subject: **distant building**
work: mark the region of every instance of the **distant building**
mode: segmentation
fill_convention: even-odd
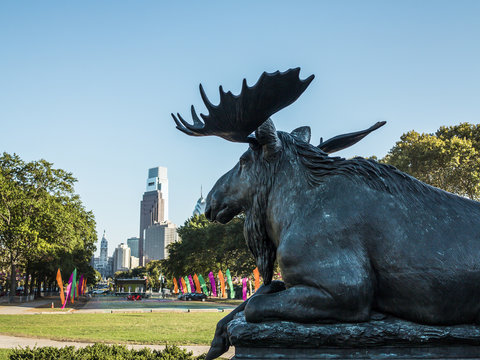
[[[113,256],[109,257],[108,258],[108,264],[107,266],[108,272],[106,273],[110,274],[106,277],[113,277],[114,273],[114,269],[113,264],[114,266]]]
[[[130,262],[131,254],[130,249],[126,244],[122,243],[115,249],[113,256],[113,264],[114,272],[121,271],[128,271],[130,268]]]
[[[101,240],[100,253],[100,260],[106,262],[108,261],[108,242],[105,236],[105,229]]]
[[[100,250],[100,257],[93,257],[93,265],[94,269],[98,271],[101,274],[102,278],[107,278],[113,275],[111,264],[111,258],[108,257],[108,242],[105,236],[105,230],[101,239]]]
[[[139,258],[139,238],[137,237],[127,238],[127,245],[131,250],[131,256],[138,258]]]
[[[145,264],[153,260],[160,260],[168,258],[168,253],[167,246],[172,243],[178,241],[179,238],[175,224],[168,222],[156,223],[148,227],[145,231]]]
[[[200,215],[205,213],[206,203],[206,201],[202,193],[202,188],[201,191],[201,195],[196,204],[193,213],[193,215]]]
[[[146,229],[153,224],[163,222],[168,220],[168,187],[167,168],[163,167],[155,167],[148,170],[147,186],[140,205],[140,228],[138,249],[138,253],[140,265],[144,265],[144,252],[145,246],[144,242]]]
[[[139,266],[139,258],[134,256],[131,256],[130,261],[130,269],[131,269],[135,268]]]

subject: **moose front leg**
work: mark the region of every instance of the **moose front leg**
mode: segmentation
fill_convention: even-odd
[[[358,322],[364,321],[368,321],[370,316],[371,304],[371,295],[369,291],[363,291],[357,288],[343,288],[341,296],[336,296],[324,289],[307,286],[299,285],[288,288],[284,291],[278,293],[264,294],[256,296],[249,301],[245,308],[245,317],[248,322],[260,322],[278,320],[284,320],[302,323]]]
[[[254,298],[263,294],[269,294],[279,292],[285,290],[285,286],[283,282],[279,281],[273,281],[268,285],[263,285],[257,290],[255,294],[236,308],[226,316],[220,320],[217,324],[215,334],[213,339],[208,354],[207,352],[206,360],[214,359],[218,357],[224,353],[229,349],[230,345],[227,334],[227,327],[228,323],[232,320],[236,314],[244,310],[247,304]]]

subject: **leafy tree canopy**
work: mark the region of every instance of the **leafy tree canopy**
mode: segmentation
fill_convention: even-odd
[[[251,276],[252,271],[256,267],[254,259],[245,242],[243,231],[244,218],[240,216],[235,218],[227,224],[210,223],[203,214],[194,216],[185,222],[178,230],[181,240],[169,245],[169,258],[162,261],[164,273],[169,278],[173,276],[177,277],[197,273],[206,276],[211,270],[215,273],[221,270],[229,269],[234,276]]]
[[[94,274],[89,262],[95,250],[96,234],[93,214],[85,210],[78,195],[74,194],[73,186],[76,181],[72,174],[61,169],[54,169],[51,163],[44,160],[25,162],[16,154],[3,153],[0,157],[0,252],[10,267],[11,294],[15,293],[15,270],[20,268],[37,278],[54,278],[57,267],[71,272],[74,267],[94,280]]]
[[[402,135],[400,139],[385,157],[380,161],[394,166],[426,183],[450,192],[476,200],[480,200],[480,124],[462,123],[458,125],[448,127],[442,126],[433,134],[419,133],[412,131]]]

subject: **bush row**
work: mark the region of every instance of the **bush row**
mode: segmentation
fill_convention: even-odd
[[[64,348],[46,347],[13,349],[9,355],[10,360],[67,360],[149,360],[153,359],[158,360],[200,360],[205,358],[205,355],[197,356],[193,356],[192,352],[188,352],[176,346],[169,346],[168,344],[164,350],[152,350],[148,348],[144,348],[140,350],[129,349],[123,345],[94,344],[83,348],[76,349],[72,346],[62,347]]]

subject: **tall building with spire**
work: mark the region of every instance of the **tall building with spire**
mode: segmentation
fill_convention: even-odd
[[[101,240],[100,251],[100,260],[106,262],[108,262],[108,242],[105,236],[105,229]]]
[[[156,223],[164,222],[168,220],[168,187],[167,168],[163,167],[156,167],[148,169],[148,175],[145,194],[143,194],[143,198],[140,204],[140,227],[138,251],[140,265],[144,265],[145,235],[145,230],[150,226]]]
[[[203,195],[202,187],[201,186],[201,191],[200,198],[198,199],[193,212],[193,215],[197,215],[204,214],[205,212],[206,205],[206,201]]]
[[[93,265],[94,269],[101,273],[103,278],[107,278],[113,275],[112,270],[111,258],[108,257],[108,242],[105,233],[105,229],[100,243],[100,256],[93,259]]]

